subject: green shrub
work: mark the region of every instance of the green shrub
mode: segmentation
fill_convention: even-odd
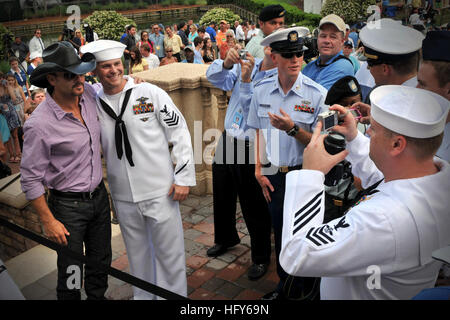
[[[321,12],[322,16],[325,16],[333,13],[337,15],[342,17],[347,24],[351,24],[355,23],[368,16],[367,9],[370,5],[374,5],[376,0],[326,0],[326,1],[322,8]]]
[[[6,49],[4,46],[4,41],[0,41],[0,59],[2,60],[6,60],[7,58],[7,54]],[[12,33],[4,26],[1,23],[0,25],[0,39],[4,39],[5,35],[7,35],[7,34],[12,37]]]
[[[108,11],[96,11],[85,19],[84,18],[83,23],[88,23],[95,31],[98,35],[100,39],[120,40],[124,30],[125,26],[130,24],[135,25],[137,24],[134,21],[112,10]]]
[[[306,13],[301,10],[297,7],[286,3],[280,3],[279,1],[271,0],[237,0],[232,3],[258,15],[263,7],[276,4],[281,4],[286,10],[285,22],[289,25],[295,23],[303,23],[304,20],[314,26],[318,26],[321,16],[316,14]],[[226,0],[207,0],[207,5],[227,4],[232,1]]]
[[[239,16],[239,15],[233,13],[231,10],[222,8],[215,8],[206,12],[201,18],[199,22],[200,25],[209,25],[209,23],[213,21],[217,23],[222,20],[226,20],[231,25],[233,25],[234,21],[239,20],[237,21],[242,21],[242,20]]]

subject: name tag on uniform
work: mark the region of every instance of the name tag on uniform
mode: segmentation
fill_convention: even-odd
[[[268,104],[261,104],[258,106],[265,108],[270,108],[270,105]]]
[[[243,119],[243,115],[240,112],[236,111],[233,117],[233,120],[232,127],[236,129],[239,129],[241,125]]]

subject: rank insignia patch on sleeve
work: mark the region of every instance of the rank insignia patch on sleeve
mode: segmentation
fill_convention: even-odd
[[[163,119],[163,120],[166,124],[168,127],[172,127],[177,126],[180,121],[180,117],[174,110],[168,111],[167,107],[165,104],[164,107],[160,112],[164,114]]]

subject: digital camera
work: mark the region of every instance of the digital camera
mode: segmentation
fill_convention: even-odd
[[[318,121],[322,122],[322,130],[327,132],[331,130],[334,126],[338,124],[338,112],[336,111],[331,111],[331,110],[322,113],[318,115]]]

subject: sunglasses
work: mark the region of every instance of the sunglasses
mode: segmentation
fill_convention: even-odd
[[[303,51],[295,51],[297,52],[281,53],[278,52],[281,56],[282,57],[286,59],[291,59],[294,55],[298,58],[302,57],[303,55]]]
[[[171,50],[166,50],[166,52],[174,52]]]
[[[64,79],[69,81],[75,79],[78,75],[76,74],[68,72],[64,72],[63,75],[63,77]],[[85,76],[83,75],[79,75],[80,76]]]

